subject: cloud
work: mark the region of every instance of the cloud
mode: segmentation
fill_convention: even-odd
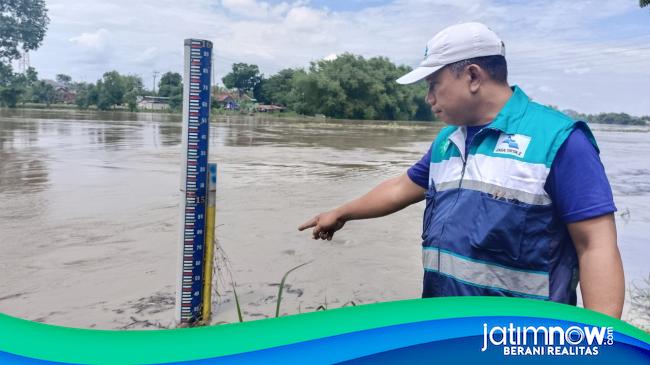
[[[221,3],[222,7],[231,13],[245,18],[264,19],[271,17],[277,17],[284,16],[291,7],[288,2],[282,2],[276,5],[272,5],[267,2],[252,0],[222,0]]]
[[[155,61],[158,56],[158,51],[157,47],[149,47],[139,54],[134,58],[134,62],[138,63],[139,64],[149,64]]]
[[[259,3],[254,0],[222,0],[222,6],[226,9],[235,14],[254,18],[259,17],[266,17],[268,13],[269,4],[265,2],[261,2]]]
[[[309,62],[327,55],[350,52],[368,57],[385,55],[398,64],[418,65],[427,40],[443,27],[465,21],[482,21],[496,31],[505,40],[512,83],[544,85],[556,91],[553,95],[534,88],[530,94],[539,93],[561,107],[565,104],[578,104],[588,112],[610,107],[610,99],[621,103],[611,109],[649,114],[650,106],[633,100],[647,88],[642,81],[650,78],[650,49],[641,46],[649,41],[650,23],[625,17],[644,11],[628,0],[617,0],[601,3],[586,0],[566,1],[560,0],[517,2],[497,0],[411,0],[357,1],[351,6],[317,0],[283,1],[279,0],[188,0],[181,2],[171,0],[111,1],[87,0],[82,7],[72,0],[48,0],[51,22],[47,37],[39,50],[31,54],[32,63],[42,75],[70,74],[74,77],[94,80],[107,70],[116,69],[121,72],[148,75],[154,70],[182,72],[183,39],[193,37],[209,39],[214,43],[215,80],[220,80],[234,62],[256,63],[264,74],[269,75],[288,67],[307,67]],[[604,88],[593,98],[582,100],[579,93],[566,91],[576,87],[567,84],[568,74],[572,83],[586,83],[586,77],[594,77],[605,85],[615,80],[625,85],[617,91]],[[614,92],[625,94],[626,98],[613,98]],[[631,28],[635,33],[623,33]]]
[[[302,6],[291,9],[286,16],[285,24],[291,29],[296,30],[312,30],[320,28],[323,21],[327,16],[326,11],[316,10]]]
[[[68,55],[77,63],[81,63],[87,65],[94,65],[98,66],[107,64],[112,58],[113,49],[110,38],[111,34],[107,29],[101,28],[93,32],[84,32],[76,36],[69,38],[69,42],[73,43],[75,48]]]
[[[544,93],[554,93],[555,91],[554,89],[546,85],[542,85],[537,88],[538,90]]]
[[[77,36],[70,38],[69,41],[83,47],[91,48],[97,50],[105,50],[108,46],[109,31],[103,28],[100,28],[96,32],[88,33],[83,33]]]
[[[575,74],[580,75],[588,73],[591,71],[591,68],[587,67],[574,67],[572,68],[564,69],[564,73],[570,75]]]

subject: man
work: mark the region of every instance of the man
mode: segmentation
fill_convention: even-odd
[[[496,34],[480,23],[466,23],[444,29],[428,42],[425,58],[417,68],[396,81],[402,85],[424,80],[429,84],[427,100],[436,116],[449,125],[441,131],[424,157],[404,174],[383,182],[366,194],[333,210],[320,214],[300,226],[300,230],[313,227],[313,239],[329,239],[350,220],[380,217],[397,211],[426,198],[423,229],[423,297],[470,295],[511,296],[555,301],[575,305],[578,278],[585,307],[620,319],[624,297],[624,282],[622,266],[617,244],[612,193],[599,157],[595,140],[585,122],[576,122],[561,113],[531,101],[520,88],[508,86],[504,44]]]

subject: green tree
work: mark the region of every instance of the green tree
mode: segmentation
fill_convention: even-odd
[[[563,112],[573,119],[576,120],[586,121],[592,123],[612,124],[629,125],[646,125],[645,119],[648,117],[635,117],[625,113],[601,113],[593,115],[580,113],[576,111],[568,109],[569,110],[563,110]]]
[[[102,86],[100,89],[100,97],[101,103],[97,105],[100,109],[105,110],[116,105],[120,105],[123,103],[123,99],[125,92],[125,85],[122,76],[116,71],[111,71],[103,74],[102,82]]]
[[[28,83],[28,84],[32,84],[38,81],[38,74],[36,70],[32,67],[28,67],[28,68],[25,72],[25,76]]]
[[[144,90],[143,81],[141,77],[136,75],[124,75],[122,77],[124,89],[124,92],[134,91],[139,94],[140,93]]]
[[[124,94],[124,100],[128,107],[129,111],[133,112],[137,111],[137,96],[139,96],[139,94],[135,89],[131,89]]]
[[[57,74],[56,77],[56,81],[66,87],[70,87],[72,82],[72,80],[71,76],[64,74]]]
[[[30,96],[30,85],[37,81],[33,78],[36,72],[32,69],[23,74],[17,74],[13,72],[10,62],[21,57],[20,52],[38,49],[45,35],[49,21],[44,0],[1,0],[0,5],[0,105],[15,107],[24,96]]]
[[[31,101],[38,103],[45,103],[49,107],[56,99],[56,91],[52,84],[46,82],[42,80],[35,82],[32,87],[31,94]]]
[[[169,105],[172,110],[179,110],[182,106],[183,99],[182,91],[181,93],[172,95],[169,100]]]
[[[169,97],[169,105],[172,110],[177,110],[181,108],[182,104],[183,90],[182,77],[179,73],[173,72],[167,72],[161,76],[158,87],[158,95],[162,97]]]
[[[99,110],[107,110],[111,108],[114,104],[109,92],[106,90],[103,79],[97,81],[95,90],[96,94],[94,96],[93,100],[93,104],[95,104]]]
[[[144,89],[143,82],[142,78],[136,75],[127,75],[123,76],[123,80],[125,89],[124,97],[124,101],[127,105],[128,109],[133,112],[137,110],[137,97],[143,94]]]
[[[98,109],[103,110],[107,110],[113,108],[117,105],[122,105],[126,103],[130,110],[135,110],[137,96],[141,95],[143,91],[143,81],[138,75],[122,75],[115,71],[105,72],[102,79],[99,79],[94,90],[88,89],[88,103],[97,105]],[[83,106],[86,102],[80,102]]]
[[[224,85],[229,88],[236,88],[241,96],[245,93],[253,91],[262,80],[262,76],[257,65],[251,65],[244,63],[236,63],[232,65],[232,71],[222,78]]]
[[[33,101],[33,97],[35,85],[38,80],[38,74],[33,67],[29,67],[23,75],[15,75],[19,78],[23,78],[25,90],[21,98],[23,103]]]
[[[650,0],[639,0],[639,4],[642,8],[647,6],[650,5]]]
[[[7,63],[14,59],[19,59],[21,49],[25,51],[34,50],[40,46],[46,32],[49,21],[44,0],[4,0],[0,2],[0,62]]]
[[[1,63],[0,61],[0,87],[1,87],[8,84],[13,80],[14,76],[13,70],[11,66],[12,65]]]
[[[259,85],[255,90],[254,96],[259,102],[277,104],[286,106],[290,104],[292,100],[291,99],[294,95],[292,94],[293,86],[293,80],[294,74],[298,71],[288,68],[290,69],[284,69],[267,79],[263,79]]]
[[[22,89],[14,85],[10,85],[0,88],[0,105],[5,106],[12,108],[16,107],[18,103],[20,96],[24,93],[24,89]]]
[[[26,73],[14,73],[10,65],[0,62],[0,105],[7,106],[12,108],[16,106],[27,93],[30,84],[35,81],[36,73],[33,68],[29,68]]]
[[[280,99],[271,92],[277,90],[286,96],[289,107],[297,112],[307,114],[323,114],[334,118],[404,120],[412,119],[421,120],[433,120],[429,106],[425,103],[426,86],[422,84],[403,86],[394,82],[397,78],[410,70],[407,66],[396,66],[386,58],[378,57],[368,59],[346,53],[333,60],[324,60],[313,62],[307,72],[294,72],[291,78],[290,87],[279,88],[262,85],[262,90],[268,90],[264,95],[271,95],[270,99]],[[269,78],[267,85],[273,86],[270,80],[276,76]]]
[[[89,105],[94,105],[98,106],[99,104],[99,83],[97,84],[91,84],[88,88],[88,101]]]
[[[79,83],[74,83],[72,86],[76,93],[75,104],[81,109],[88,109],[90,105],[96,104],[96,99],[97,93],[94,84],[90,83],[81,82]]]
[[[173,72],[167,72],[161,76],[158,86],[158,95],[162,97],[171,97],[178,94],[182,94],[182,77],[179,73]]]
[[[343,110],[346,96],[344,91],[338,82],[316,72],[307,73],[305,72],[295,73],[293,80],[293,86],[296,91],[296,96],[293,100],[291,108],[299,113],[308,115],[323,114],[332,117],[344,117]]]

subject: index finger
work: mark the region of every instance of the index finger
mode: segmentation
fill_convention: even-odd
[[[316,226],[317,218],[315,217],[311,219],[299,226],[298,229],[299,231],[303,231],[305,229],[310,228]]]

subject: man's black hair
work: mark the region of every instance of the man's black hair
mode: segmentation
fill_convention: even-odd
[[[451,72],[458,78],[465,67],[471,64],[476,64],[488,73],[488,74],[494,81],[507,84],[507,63],[505,57],[500,55],[496,55],[492,56],[488,56],[478,57],[460,61],[447,65]]]

